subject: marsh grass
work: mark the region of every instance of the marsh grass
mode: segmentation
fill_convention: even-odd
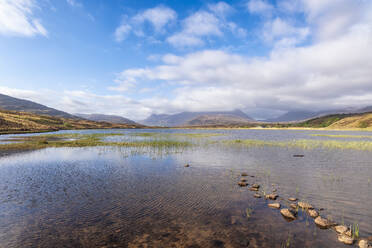
[[[155,137],[164,138],[175,137],[194,138],[206,138],[211,137],[224,135],[220,133],[162,133],[156,132],[140,133],[136,133],[138,132],[129,134],[130,136],[141,137]]]
[[[97,133],[95,134],[59,134],[37,135],[22,137],[14,137],[13,140],[17,142],[14,143],[0,144],[0,150],[18,150],[37,149],[41,149],[51,147],[95,147],[99,146],[124,147],[138,147],[167,148],[182,148],[187,147],[192,145],[192,143],[187,141],[181,141],[166,139],[145,140],[137,141],[138,140],[119,142],[106,142],[101,139],[111,136],[121,136],[124,134],[116,133]]]
[[[372,139],[372,136],[370,135],[344,135],[328,134],[310,134],[310,136],[318,137],[322,137],[339,138],[361,138],[359,139],[365,138]]]
[[[245,140],[237,139],[239,140],[235,140],[223,141],[224,144],[229,145],[235,145],[247,147],[266,147],[264,146],[281,147],[297,148],[306,149],[315,149],[319,148],[332,149],[348,149],[361,150],[372,151],[372,141],[349,141],[327,140],[309,140],[301,139],[303,140],[281,141],[268,141],[247,139]]]

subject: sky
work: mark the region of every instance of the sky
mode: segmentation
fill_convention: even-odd
[[[273,118],[286,112],[300,110],[315,111],[372,106],[372,0],[248,0],[226,1],[170,0],[166,1],[128,0],[0,0],[0,93],[30,100],[71,113],[97,113],[121,115],[134,120],[141,120],[152,114],[177,113],[184,111],[225,111],[240,109],[256,119]]]

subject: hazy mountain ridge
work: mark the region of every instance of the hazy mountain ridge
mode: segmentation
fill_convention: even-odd
[[[4,110],[17,111],[26,112],[35,114],[40,115],[46,115],[58,117],[69,118],[77,118],[77,117],[65,112],[54,109],[41,104],[37,103],[27,100],[17,98],[2,94],[0,94],[0,109]]]
[[[266,122],[299,122],[312,119],[321,117],[329,115],[344,114],[354,114],[361,113],[372,112],[372,106],[366,106],[368,107],[358,108],[350,108],[335,110],[328,110],[315,112],[303,110],[292,111],[288,111],[288,112],[278,117],[264,120]]]
[[[225,126],[228,122],[229,117],[234,123],[238,118],[243,122],[254,122],[255,120],[250,117],[240,110],[235,110],[233,111],[207,112],[183,112],[176,114],[169,115],[167,114],[154,114],[141,122],[146,125],[157,126],[166,126],[170,127],[191,125],[193,123],[199,122],[204,126],[206,119],[215,119],[214,125],[219,124],[217,121],[218,119],[223,120]]]
[[[74,115],[76,116],[85,119],[93,121],[102,122],[114,123],[119,124],[126,124],[137,125],[137,123],[127,118],[120,116],[114,115],[96,114],[80,114],[78,113]]]

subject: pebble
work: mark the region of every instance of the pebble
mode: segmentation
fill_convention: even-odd
[[[267,207],[276,208],[274,209],[279,209],[280,207],[280,203],[272,203],[267,205],[269,206]]]
[[[285,218],[289,219],[294,220],[296,219],[295,214],[296,213],[294,213],[290,210],[286,208],[285,209],[281,209],[280,212]]]
[[[313,206],[308,203],[304,202],[298,202],[298,206],[304,209],[313,209]]]
[[[310,209],[309,208],[308,213],[312,218],[315,218],[319,216],[318,212],[316,210]]]

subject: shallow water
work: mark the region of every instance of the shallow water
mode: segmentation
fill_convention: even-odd
[[[300,212],[297,220],[289,223],[280,214],[278,210],[268,208],[266,200],[253,198],[253,193],[246,188],[239,188],[237,184],[243,171],[256,177],[248,177],[248,183],[259,183],[267,193],[276,187],[283,207],[288,204],[285,199],[292,196],[308,201],[318,209],[324,208],[321,215],[346,224],[358,223],[362,237],[372,236],[372,213],[369,207],[372,202],[371,184],[372,172],[372,152],[358,150],[316,149],[306,150],[275,147],[231,147],[214,145],[192,147],[181,151],[163,152],[146,150],[139,153],[129,148],[105,147],[83,148],[50,148],[42,150],[10,154],[0,157],[0,247],[279,247],[288,241],[290,247],[342,247],[333,231],[317,229],[311,218]],[[82,133],[103,132],[151,132],[198,133],[207,132],[224,134],[202,139],[191,139],[196,143],[206,140],[245,139],[275,140],[312,139],[332,140],[335,138],[308,136],[315,133],[328,134],[370,135],[362,132],[337,132],[265,130],[138,130],[78,131]],[[106,138],[111,140],[140,139],[145,137],[114,136]],[[294,158],[293,154],[305,154],[304,158]],[[352,138],[341,138],[341,140],[356,140]],[[191,164],[188,169],[183,166],[187,163]],[[0,138],[8,139],[9,135]]]

